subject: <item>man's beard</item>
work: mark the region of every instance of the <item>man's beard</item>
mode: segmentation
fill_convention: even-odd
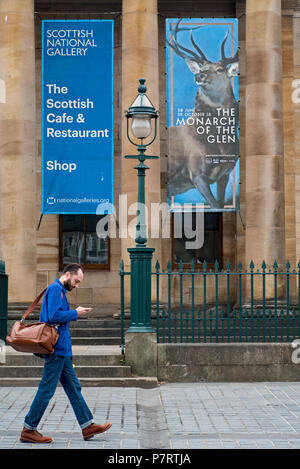
[[[72,287],[70,279],[68,280],[67,280],[64,282],[63,283],[64,286],[67,291],[72,291],[74,287]]]

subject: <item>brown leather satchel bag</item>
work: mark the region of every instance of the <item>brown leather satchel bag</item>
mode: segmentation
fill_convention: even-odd
[[[59,335],[56,324],[55,326],[41,322],[24,325],[25,320],[36,306],[46,291],[46,288],[34,301],[23,315],[20,321],[16,321],[6,339],[7,344],[9,345],[17,351],[30,353],[49,354],[53,353],[55,345],[58,339]]]

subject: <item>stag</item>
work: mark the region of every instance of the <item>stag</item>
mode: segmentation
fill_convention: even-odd
[[[168,173],[169,194],[175,195],[196,187],[213,209],[220,209],[224,208],[226,186],[230,175],[237,161],[237,141],[224,145],[216,138],[214,144],[208,144],[206,136],[198,134],[196,125],[182,125],[169,129],[174,134],[168,139],[172,146],[169,150],[171,156]],[[179,44],[177,36],[180,31],[187,30],[188,28],[179,28],[180,21],[171,30],[171,41],[166,41],[177,55],[183,58],[193,75],[198,88],[195,99],[193,112],[195,116],[202,114],[216,116],[216,110],[221,108],[234,109],[237,123],[238,107],[231,84],[231,77],[236,76],[238,72],[238,50],[233,57],[226,57],[225,48],[228,32],[226,34],[221,45],[221,59],[216,62],[209,61],[204,53],[196,43],[193,37],[193,29],[190,30],[190,37],[194,50],[185,47]],[[207,155],[224,155],[224,162],[215,165],[207,162]],[[213,195],[210,186],[217,182],[217,200]]]

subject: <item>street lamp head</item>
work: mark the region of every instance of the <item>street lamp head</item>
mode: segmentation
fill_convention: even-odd
[[[138,95],[125,113],[127,120],[127,137],[132,144],[138,148],[139,155],[125,155],[125,159],[136,159],[140,162],[135,167],[138,172],[138,203],[140,208],[137,210],[138,219],[136,227],[136,240],[137,246],[145,248],[147,240],[147,235],[145,213],[145,171],[150,168],[144,164],[146,159],[158,159],[158,156],[154,155],[145,155],[146,149],[155,140],[157,132],[157,125],[158,111],[156,111],[146,94],[147,89],[145,85],[146,79],[142,78],[139,80]],[[151,122],[153,118],[155,121],[155,125],[154,136],[151,141],[146,144],[143,143],[143,139],[149,137],[152,131],[152,127]],[[131,140],[129,133],[129,121],[131,118],[131,131],[135,138],[141,139],[141,143],[137,144]]]
[[[158,111],[156,111],[150,100],[146,94],[147,89],[145,85],[145,79],[139,79],[140,84],[138,88],[138,93],[139,93],[129,108],[125,113],[127,120],[127,134],[130,141],[129,132],[128,134],[129,119],[132,119],[131,126],[131,131],[134,137],[140,139],[144,139],[150,136],[152,129],[152,119],[157,119],[158,115]],[[155,127],[155,133],[154,140],[156,136],[156,124]]]

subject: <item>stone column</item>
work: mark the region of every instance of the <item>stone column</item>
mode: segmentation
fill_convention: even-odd
[[[159,74],[157,0],[123,0],[122,49],[122,100],[121,105],[122,135],[121,194],[127,194],[127,207],[133,203],[137,202],[137,172],[134,168],[136,160],[124,160],[124,154],[137,154],[137,149],[127,140],[126,125],[126,120],[123,113],[130,106],[137,95],[138,78],[146,78],[147,95],[157,110],[159,103]],[[145,197],[148,210],[148,239],[147,246],[155,248],[153,260],[160,259],[160,239],[151,239],[150,224],[151,203],[160,203],[160,159],[145,162],[150,169],[146,171]],[[127,237],[121,239],[121,252],[125,268],[129,269],[129,256],[126,248],[135,246],[134,239]],[[148,155],[160,155],[159,131],[156,140],[147,150]],[[128,224],[136,216],[134,211],[128,218]],[[135,237],[135,228],[132,231]]]
[[[293,32],[293,15],[289,12],[282,16],[282,52],[283,74],[283,108],[284,130],[284,161],[285,183],[285,233],[286,259],[288,259],[293,269],[296,267],[298,261],[296,258],[296,222],[295,199],[295,143],[294,120],[294,105],[292,97],[294,77],[294,68],[293,51],[294,47]],[[294,304],[297,300],[297,279],[295,275],[290,280],[290,298]]]
[[[122,49],[122,111],[126,109],[131,105],[137,94],[138,78],[146,78],[147,95],[156,109],[159,104],[159,87],[158,34],[157,0],[123,0]],[[130,364],[135,373],[141,376],[157,376],[157,354],[156,335],[152,332],[126,332],[125,338],[126,350],[126,363]],[[160,255],[160,239],[151,239],[150,230],[151,223],[150,216],[152,203],[160,203],[160,159],[155,160],[147,160],[146,164],[150,169],[146,171],[145,186],[145,202],[148,209],[148,217],[145,222],[148,226],[147,247],[156,249],[153,255],[154,262]],[[137,202],[137,171],[133,169],[136,164],[136,160],[124,159],[125,154],[137,154],[137,149],[127,140],[126,124],[123,112],[122,113],[122,156],[121,193],[127,195],[127,207]],[[121,252],[124,262],[125,270],[130,270],[128,249],[135,245],[135,228],[131,230],[134,238],[121,238]],[[150,155],[160,155],[159,132],[156,139],[146,152]],[[125,300],[128,304],[130,300],[130,284],[126,281],[125,290]],[[142,278],[139,284],[145,287],[146,279]],[[133,211],[131,218],[135,219],[137,211]],[[141,304],[135,306],[141,313]],[[135,221],[131,220],[131,225],[135,226]],[[141,272],[136,272],[137,275],[145,275]],[[146,303],[145,308],[151,308]],[[130,215],[127,220],[130,224]],[[133,262],[131,269],[134,270]]]
[[[285,263],[285,228],[284,183],[283,136],[282,79],[281,26],[281,0],[246,0],[246,121],[245,125],[246,135],[246,226],[245,253],[246,267],[253,260],[256,268],[260,268],[264,259],[268,267],[272,267],[275,259],[280,267]],[[274,297],[273,282],[267,284],[266,297],[270,299]],[[262,298],[261,280],[255,287],[256,298]],[[248,288],[245,296],[249,298]]]
[[[292,93],[292,99],[294,107],[294,118],[295,156],[300,156],[300,134],[299,130],[300,126],[300,4],[294,14],[293,25],[294,47],[294,77]],[[295,193],[296,215],[296,255],[297,263],[300,258],[300,160],[299,157],[295,159]]]
[[[0,107],[0,257],[6,262],[6,269],[9,276],[9,302],[33,301],[36,293],[36,181],[35,158],[36,153],[35,116],[35,50],[34,27],[34,0],[1,0],[0,5],[0,78],[2,82],[2,91],[5,87],[5,99],[1,98]]]

